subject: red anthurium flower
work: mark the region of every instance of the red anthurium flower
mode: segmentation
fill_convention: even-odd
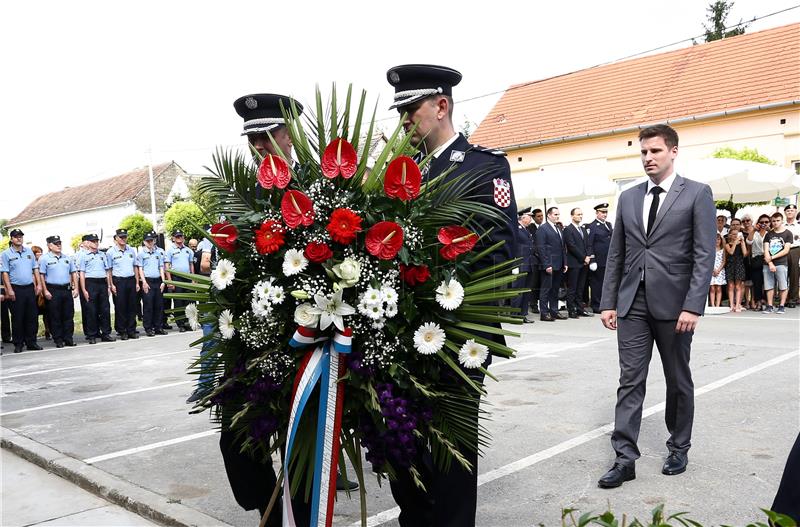
[[[286,229],[277,221],[273,220],[267,220],[259,228],[255,230],[255,239],[256,249],[259,254],[271,254],[277,251],[285,242],[284,234]]]
[[[283,190],[289,184],[291,177],[290,169],[286,161],[279,156],[268,154],[264,158],[259,168],[257,176],[258,181],[261,186],[266,189],[272,189],[273,185]]]
[[[324,243],[311,242],[307,244],[304,253],[306,257],[312,262],[317,263],[322,263],[333,257],[333,252],[329,246]]]
[[[416,198],[419,194],[421,181],[421,173],[417,165],[412,158],[405,156],[400,156],[391,162],[387,168],[384,179],[384,191],[387,196],[406,201]]]
[[[400,276],[403,281],[411,286],[419,285],[427,281],[430,277],[430,272],[427,265],[411,265],[407,266],[403,264],[400,264]]]
[[[361,226],[362,218],[352,211],[345,208],[340,208],[333,211],[331,215],[329,224],[327,226],[327,230],[334,241],[344,244],[350,244],[355,240],[357,233],[361,231]]]
[[[336,138],[326,147],[322,157],[321,163],[322,173],[327,177],[332,179],[341,174],[346,179],[351,178],[355,173],[357,169],[357,155],[355,150],[350,143],[340,138]]]
[[[394,258],[402,247],[403,241],[403,233],[402,229],[398,224],[388,221],[383,221],[372,226],[367,233],[366,238],[366,245],[368,252],[379,259],[388,260]]]
[[[288,190],[284,195],[281,202],[281,210],[283,219],[287,226],[293,229],[300,225],[307,226],[313,224],[314,214],[313,203],[306,195],[299,191],[293,190]]]
[[[461,226],[448,226],[440,229],[438,235],[438,240],[445,246],[439,249],[442,257],[448,260],[453,260],[459,255],[469,251],[474,247],[478,240],[478,235],[466,228]]]
[[[211,228],[211,235],[219,248],[227,252],[231,253],[235,251],[237,247],[238,229],[232,224],[228,222],[214,224]]]

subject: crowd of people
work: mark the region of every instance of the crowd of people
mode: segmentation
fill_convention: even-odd
[[[137,319],[141,321],[146,336],[164,335],[172,326],[168,321],[169,309],[185,307],[186,300],[164,298],[164,292],[181,292],[182,288],[166,281],[189,281],[173,272],[210,274],[208,261],[214,248],[208,240],[190,240],[186,245],[184,233],[177,229],[171,233],[172,245],[167,248],[157,245],[158,235],[154,232],[146,233],[141,247],[137,248],[128,245],[128,232],[124,229],[116,229],[113,246],[103,250],[99,249],[99,237],[95,234],[84,235],[77,251],[71,255],[64,254],[60,235],[47,236],[47,253],[38,246],[26,247],[22,230],[14,229],[10,231],[9,247],[0,255],[0,272],[2,276],[2,301],[0,321],[3,343],[13,343],[15,353],[43,349],[37,342],[40,331],[39,316],[43,321],[45,339],[52,339],[56,347],[75,346],[75,299],[79,301],[83,334],[88,344],[139,338]],[[184,318],[179,316],[174,320],[181,333],[190,329]],[[116,337],[112,333],[112,301],[114,306],[113,327]],[[207,253],[205,266],[201,262]]]

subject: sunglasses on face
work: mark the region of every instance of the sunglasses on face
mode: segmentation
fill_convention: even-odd
[[[769,221],[761,221],[757,223],[760,225],[765,225],[769,224]]]

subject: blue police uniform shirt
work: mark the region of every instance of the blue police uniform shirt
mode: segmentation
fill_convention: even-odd
[[[11,247],[2,252],[2,271],[9,273],[9,279],[12,285],[17,285],[24,286],[33,284],[33,271],[36,267],[36,259],[31,249],[23,246],[20,252]]]
[[[78,269],[85,273],[85,278],[106,278],[107,274],[105,270],[109,269],[108,263],[104,254],[100,252],[92,252],[86,251],[81,257]]]
[[[181,272],[188,273],[190,272],[190,265],[194,259],[194,253],[187,246],[179,247],[174,246],[166,252],[166,262],[171,264],[171,269]]]
[[[138,251],[136,258],[136,266],[140,267],[144,274],[145,278],[161,278],[160,270],[164,267],[164,252],[156,246],[151,252],[145,247]]]
[[[116,277],[125,278],[134,276],[134,269],[136,258],[136,251],[130,246],[126,245],[125,250],[122,250],[116,245],[107,250],[106,254],[107,264],[112,271],[112,275]]]
[[[63,254],[59,255],[49,252],[40,257],[39,266],[40,274],[44,276],[46,284],[59,285],[66,285],[70,283],[71,279],[71,273],[75,272],[75,266],[72,258]]]

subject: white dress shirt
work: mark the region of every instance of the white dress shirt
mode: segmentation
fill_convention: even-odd
[[[438,158],[441,153],[446,149],[459,137],[459,133],[455,133],[451,138],[441,145],[434,151],[433,158]]]
[[[644,230],[647,232],[650,206],[653,200],[653,196],[651,193],[652,188],[658,186],[664,190],[659,197],[659,201],[657,213],[663,205],[676,176],[675,172],[674,172],[658,185],[654,184],[651,180],[648,179],[647,189],[644,199],[642,215]]]

